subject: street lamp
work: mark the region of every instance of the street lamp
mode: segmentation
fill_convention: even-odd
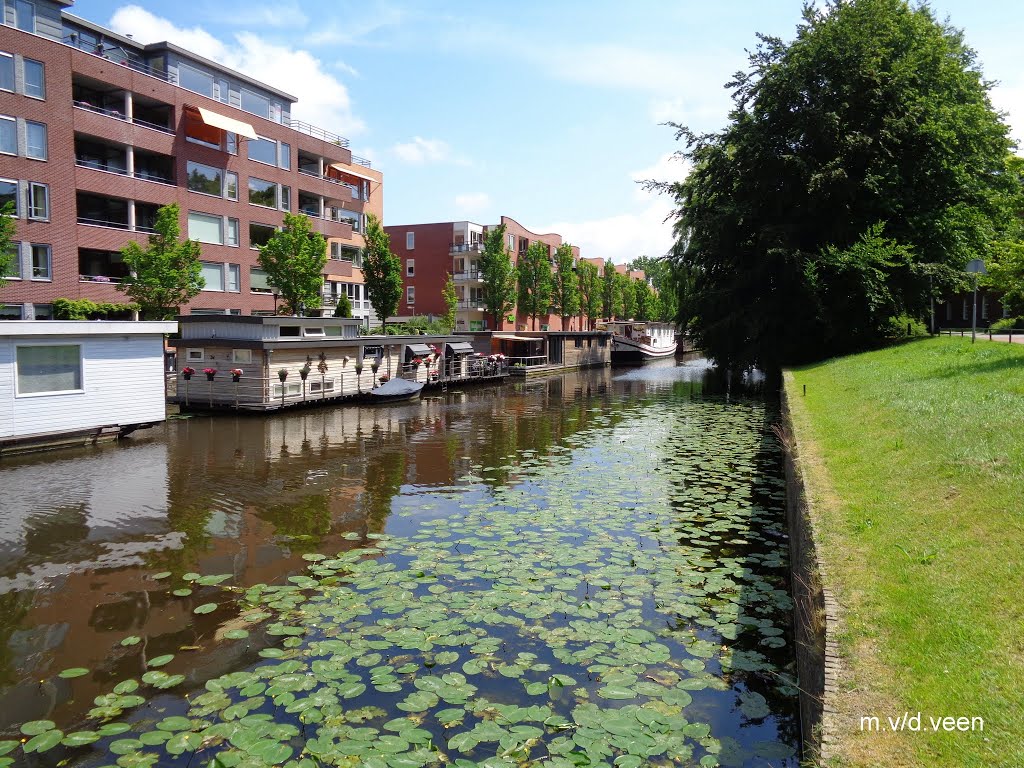
[[[279,290],[276,286],[272,290],[272,294],[274,302],[274,309],[273,313],[275,317],[277,315],[278,307]]]
[[[972,320],[972,344],[975,343],[976,333],[977,311],[977,292],[979,279],[979,275],[988,274],[983,259],[973,259],[967,264],[966,271],[973,276],[973,297]]]

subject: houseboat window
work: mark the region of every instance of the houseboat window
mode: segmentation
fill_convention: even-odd
[[[599,339],[599,347],[606,347],[607,343],[607,337],[603,336],[602,335]]]
[[[204,349],[200,348],[188,348],[186,354],[187,361],[203,361],[205,358]]]
[[[301,337],[301,330],[299,326],[281,326],[279,330],[279,337]]]
[[[343,326],[331,326],[325,328],[325,332],[326,336],[342,337]]]
[[[17,363],[17,391],[18,395],[82,391],[82,365],[80,345],[41,345],[39,346],[18,346],[16,355]]]
[[[298,382],[293,383],[287,382],[283,384],[279,383],[272,386],[272,396],[277,397],[298,395],[301,394],[301,384]]]
[[[304,336],[315,336],[319,337],[324,335],[325,337],[324,328],[320,327],[304,327],[303,332]]]
[[[248,349],[232,349],[232,362],[239,363],[252,363],[252,350]]]
[[[363,348],[363,359],[381,359],[383,356],[383,347],[379,346],[367,346]]]
[[[326,379],[322,381],[317,381],[310,379],[310,393],[330,392],[334,392],[334,379]]]
[[[575,348],[582,348],[583,344],[583,340],[579,337],[575,338],[574,343]]]

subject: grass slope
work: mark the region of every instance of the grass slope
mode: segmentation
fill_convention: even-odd
[[[1024,412],[1024,346],[939,337],[787,371],[786,386],[820,524],[827,579],[843,607],[841,642],[846,664],[842,677],[839,738],[844,765],[1024,766]],[[935,733],[927,717],[982,717],[984,731]],[[891,731],[885,719],[922,712],[922,731]],[[861,716],[878,716],[886,733],[868,733],[861,730]]]

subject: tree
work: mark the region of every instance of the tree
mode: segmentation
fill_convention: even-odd
[[[557,249],[555,255],[555,269],[552,281],[551,305],[562,320],[562,330],[569,330],[569,319],[580,312],[580,297],[578,280],[574,258],[571,244],[562,244]]]
[[[483,282],[482,289],[482,296],[485,309],[491,315],[494,329],[499,328],[501,320],[515,305],[517,277],[515,267],[512,262],[511,253],[505,248],[505,236],[506,228],[504,224],[488,231],[484,239],[484,247],[479,262]]]
[[[198,242],[186,239],[179,242],[180,230],[179,220],[180,210],[176,203],[158,208],[153,234],[148,237],[148,246],[144,248],[136,242],[129,242],[121,251],[123,261],[130,271],[116,286],[117,290],[127,294],[139,307],[143,318],[160,320],[172,318],[180,313],[180,308],[200,293],[205,284],[200,263],[201,248]]]
[[[622,315],[622,296],[615,266],[609,259],[604,264],[601,288],[602,292],[602,313],[606,319],[611,320]]]
[[[614,278],[615,287],[614,289],[616,294],[619,299],[619,314],[616,316],[621,320],[626,320],[635,319],[636,309],[635,293],[632,284],[632,280],[628,275],[616,272]]]
[[[634,279],[632,287],[633,289],[636,320],[655,320],[655,295],[646,281],[642,279]]]
[[[342,293],[338,297],[334,313],[334,317],[345,318],[352,318],[352,305],[350,300],[346,294]]]
[[[6,202],[0,209],[0,282],[4,277],[14,274],[14,263],[19,255],[14,251],[15,219],[15,208],[13,202]]]
[[[987,254],[993,236],[1007,225],[1015,178],[1006,165],[1010,144],[1006,125],[988,100],[989,88],[961,32],[936,20],[927,5],[912,6],[904,0],[831,0],[823,10],[807,3],[793,42],[765,36],[750,57],[750,71],[735,75],[729,126],[717,133],[698,135],[675,125],[694,169],[684,181],[664,186],[677,201],[673,260],[692,282],[684,301],[698,346],[721,364],[776,366],[846,351],[882,335],[881,308],[925,316],[929,286],[923,262],[959,271],[971,257]]]
[[[518,295],[518,309],[533,319],[533,329],[537,330],[537,318],[542,315],[548,316],[552,296],[553,282],[552,268],[547,245],[538,241],[531,243],[526,252],[520,256],[517,267]]]
[[[578,290],[580,295],[580,307],[581,317],[585,315],[588,320],[588,328],[593,328],[595,323],[601,316],[602,301],[601,282],[597,266],[591,262],[580,260],[577,265]]]
[[[400,260],[390,249],[390,241],[379,220],[374,214],[368,214],[365,235],[366,244],[363,254],[363,273],[371,304],[382,325],[386,324],[387,318],[395,314],[402,295],[403,286]]]
[[[458,300],[454,278],[452,274],[448,274],[446,282],[442,292],[442,298],[444,302],[446,310],[442,320],[443,324],[449,329],[449,333],[454,332],[457,312]]]
[[[319,308],[322,302],[323,272],[327,262],[327,244],[324,236],[311,231],[311,220],[306,215],[285,213],[283,229],[274,234],[268,242],[259,249],[259,266],[266,272],[268,282],[278,288],[287,312],[298,315],[302,309]]]

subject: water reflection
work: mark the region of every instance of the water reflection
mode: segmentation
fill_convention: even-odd
[[[223,618],[206,621],[193,615],[194,607],[211,599],[212,591],[197,587],[190,596],[174,597],[154,573],[229,574],[234,585],[279,584],[308,565],[301,556],[310,551],[340,552],[358,545],[351,537],[387,530],[399,533],[416,522],[390,513],[421,490],[453,487],[477,465],[493,468],[483,480],[494,487],[508,483],[516,473],[508,459],[525,450],[542,453],[567,444],[599,414],[605,420],[645,399],[671,392],[685,397],[729,390],[700,361],[682,366],[663,364],[624,372],[605,369],[495,387],[450,391],[415,404],[376,408],[338,408],[265,416],[183,418],[110,447],[6,460],[0,465],[0,486],[5,490],[0,532],[0,727],[44,717],[66,724],[80,720],[93,697],[109,691],[111,682],[142,674],[147,657],[191,649],[194,680],[201,680],[245,663],[244,649],[211,643],[213,629]],[[92,673],[71,683],[54,676],[67,667],[86,667]],[[143,653],[118,651],[125,635],[139,636]]]

